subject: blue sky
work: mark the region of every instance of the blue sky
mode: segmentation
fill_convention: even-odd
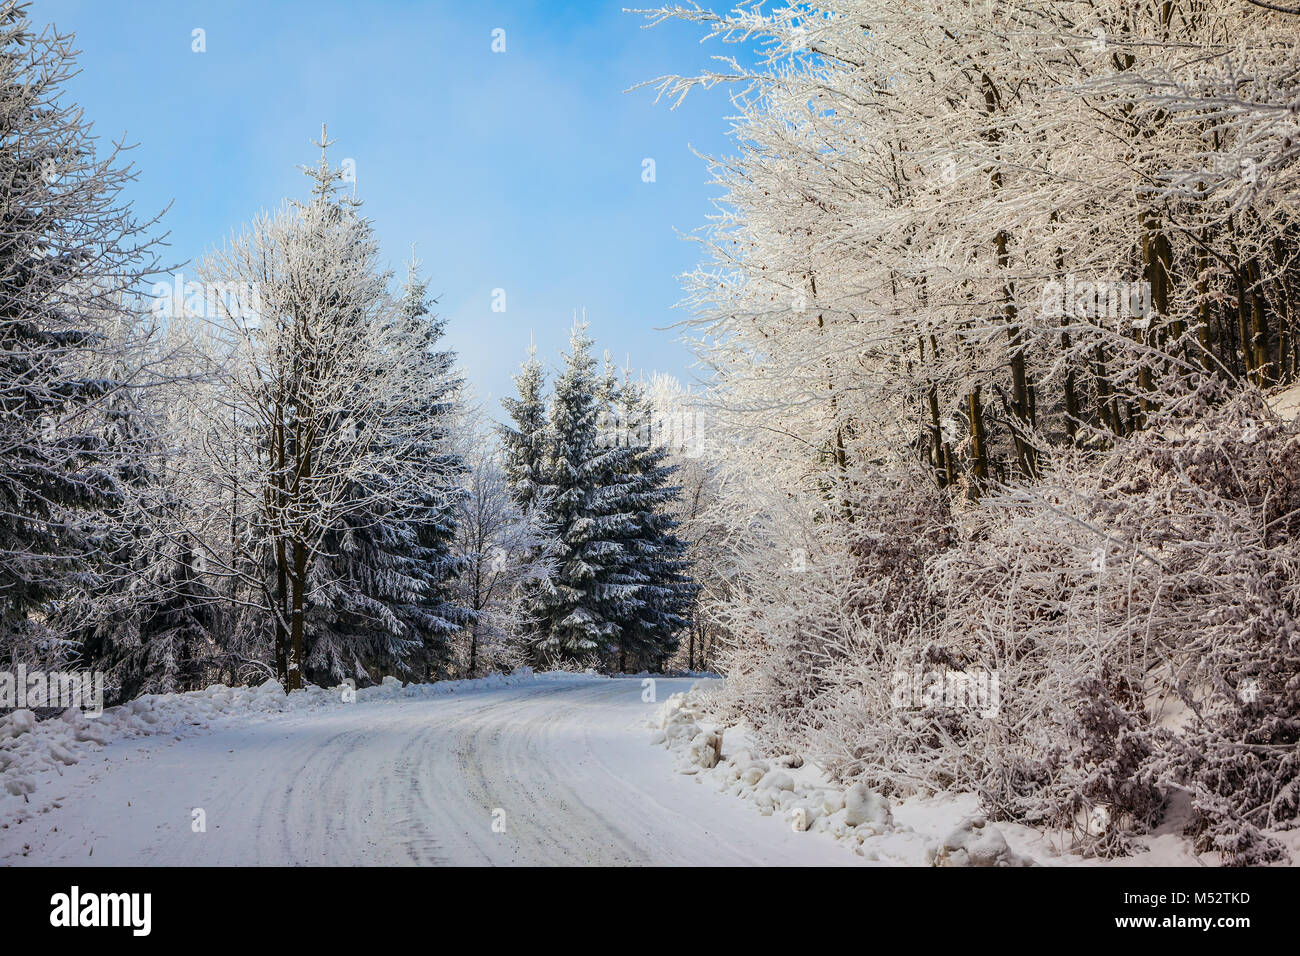
[[[573,310],[584,308],[599,346],[637,369],[666,371],[690,380],[692,355],[665,326],[683,318],[677,276],[697,262],[699,247],[676,236],[702,226],[711,210],[705,165],[687,147],[726,153],[730,103],[721,89],[695,94],[674,112],[647,90],[622,92],[637,82],[672,72],[694,72],[731,47],[699,44],[700,32],[676,22],[645,31],[640,18],[620,11],[627,1],[574,3],[287,0],[282,2],[153,0],[35,0],[30,16],[76,34],[82,72],[68,86],[103,140],[126,136],[140,177],[129,193],[140,216],[173,204],[165,219],[174,263],[196,258],[263,210],[309,191],[297,165],[316,162],[320,123],[328,122],[332,161],[355,160],[357,195],[375,224],[386,257],[398,270],[415,242],[455,347],[474,389],[498,412],[531,335],[550,364],[566,346]],[[492,53],[492,30],[505,29],[506,53]],[[506,312],[492,312],[492,290],[506,289]],[[192,52],[193,29],[205,30],[206,53]],[[654,158],[656,182],[642,182],[643,159]]]

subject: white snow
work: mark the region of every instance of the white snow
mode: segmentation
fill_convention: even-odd
[[[1278,417],[1287,420],[1293,420],[1300,417],[1300,383],[1280,390],[1269,397],[1269,405]]]
[[[986,819],[973,794],[943,794],[892,801],[858,783],[845,788],[798,755],[757,758],[742,726],[719,727],[703,719],[689,688],[713,682],[657,678],[660,704],[644,702],[642,680],[523,670],[513,675],[426,685],[385,684],[355,692],[355,703],[345,702],[344,688],[311,688],[286,696],[277,684],[145,697],[91,720],[74,711],[40,723],[26,710],[0,719],[0,864],[178,865],[407,864],[902,865],[943,866],[1101,865],[1072,854],[1063,835]],[[1213,854],[1195,856],[1175,814],[1130,857],[1104,863],[1121,866],[1214,864]],[[1300,837],[1284,834],[1293,850]]]
[[[0,756],[7,793],[0,795],[0,863],[118,865],[465,864],[848,865],[865,862],[829,842],[810,842],[781,819],[765,819],[672,773],[671,756],[646,747],[644,726],[657,704],[644,702],[642,680],[523,672],[507,677],[402,687],[395,681],[356,692],[357,703],[344,703],[342,689],[311,688],[286,697],[277,685],[148,697],[107,711],[98,721],[71,715],[38,723],[22,711],[0,720]],[[689,688],[691,679],[659,679],[659,694]]]
[[[256,687],[229,688],[218,684],[203,691],[180,694],[145,695],[126,704],[106,709],[99,718],[87,717],[82,711],[70,707],[56,720],[37,721],[33,711],[20,708],[0,719],[0,776],[8,793],[22,796],[35,790],[34,777],[41,771],[78,763],[87,743],[102,747],[115,739],[165,734],[177,739],[226,720],[257,715],[293,713],[346,704],[349,696],[356,702],[438,696],[512,686],[537,679],[529,667],[510,675],[496,675],[470,680],[405,685],[390,676],[374,687],[357,689],[344,685],[329,689],[312,686],[287,697],[281,684],[272,680]]]

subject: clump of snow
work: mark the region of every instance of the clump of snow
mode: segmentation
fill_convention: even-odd
[[[5,736],[16,737],[33,730],[37,724],[34,712],[28,709],[17,709],[12,714],[7,726],[0,730]]]
[[[980,816],[966,821],[946,836],[942,842],[929,856],[933,866],[944,867],[970,866],[979,867],[1015,867],[1035,865],[1033,860],[1016,853],[1010,848],[1002,832]]]
[[[665,745],[677,751],[678,761],[678,772],[689,774],[716,767],[721,753],[722,739],[718,732],[702,729],[696,721],[696,712],[693,707],[686,705],[686,695],[676,692],[658,710],[652,722],[654,734],[651,742]]]
[[[711,731],[701,731],[692,741],[687,751],[687,756],[691,765],[707,769],[716,766],[721,752],[721,735]]]
[[[870,791],[861,783],[855,783],[846,790],[843,797],[846,824],[854,827],[866,825],[882,828],[892,825],[892,813],[888,802],[881,796]]]

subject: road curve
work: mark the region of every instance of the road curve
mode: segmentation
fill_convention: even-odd
[[[447,697],[372,701],[273,719],[251,718],[190,737],[117,741],[57,780],[57,798],[42,812],[0,833],[0,861],[7,865],[852,865],[861,859],[819,833],[795,833],[779,818],[762,816],[742,802],[673,772],[667,751],[649,745],[644,721],[655,705],[642,702],[640,680],[591,678],[531,683]],[[658,699],[689,686],[690,680],[658,680]],[[202,809],[205,830],[195,833],[195,809]]]

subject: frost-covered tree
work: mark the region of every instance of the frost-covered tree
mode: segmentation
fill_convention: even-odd
[[[542,523],[542,509],[524,509],[518,502],[503,465],[504,454],[478,424],[474,413],[460,427],[466,465],[465,494],[458,500],[453,551],[464,567],[456,580],[457,600],[474,615],[463,631],[460,671],[470,678],[491,670],[507,670],[527,657],[520,652],[528,646],[532,627],[530,598],[539,582],[547,580],[555,573],[551,553],[555,537]]]
[[[668,463],[669,450],[657,434],[652,405],[637,384],[626,380],[607,390],[614,412],[613,427],[602,436],[612,450],[606,455],[605,480],[601,497],[603,511],[618,522],[615,537],[618,548],[607,583],[617,629],[614,649],[618,670],[647,668],[657,670],[676,652],[680,633],[688,627],[697,588],[691,578],[686,542],[678,536],[676,510],[680,504],[681,488],[674,483],[678,466]]]
[[[498,431],[502,446],[502,464],[503,476],[513,503],[528,520],[540,527],[547,526],[550,501],[554,490],[549,486],[546,468],[551,449],[551,432],[546,410],[545,373],[537,357],[535,345],[530,345],[528,357],[514,378],[517,396],[504,398],[502,402],[510,420],[500,425]],[[517,619],[512,626],[521,648],[529,648],[545,638],[549,622],[544,606],[555,599],[553,575],[528,575],[517,583],[514,596]],[[534,559],[542,554],[542,546],[538,542],[530,552]],[[525,656],[535,659],[526,649]]]
[[[722,449],[713,441],[715,428],[694,395],[673,376],[655,372],[644,385],[656,444],[666,450],[669,462],[676,468],[674,482],[682,489],[669,510],[677,524],[676,534],[686,541],[695,598],[691,608],[689,629],[681,639],[673,664],[692,672],[712,668],[724,631],[708,612],[722,603],[737,575],[737,554],[728,541],[726,524],[719,521],[718,507],[723,487]]]
[[[1291,610],[1268,581],[1289,547],[1285,520],[1264,530],[1245,517],[1264,507],[1255,481],[1277,482],[1270,503],[1290,484],[1279,471],[1223,469],[1243,416],[1234,395],[1296,380],[1296,216],[1289,192],[1296,166],[1294,19],[1256,4],[1044,0],[902,4],[887,0],[830,0],[776,9],[744,1],[724,14],[693,6],[666,7],[648,16],[697,22],[710,39],[746,45],[746,52],[696,76],[662,78],[658,91],[676,100],[698,86],[736,85],[735,154],[709,161],[723,196],[719,216],[700,238],[705,261],[686,281],[701,363],[711,374],[705,402],[721,440],[717,499],[705,520],[735,556],[727,586],[708,593],[704,615],[726,628],[729,716],[749,718],[763,747],[810,750],[835,774],[900,791],[961,785],[979,792],[993,813],[1067,828],[1085,848],[1112,853],[1159,815],[1164,794],[1193,789],[1200,844],[1238,862],[1270,855],[1258,821],[1291,816],[1291,783],[1264,794],[1266,775],[1290,781],[1288,765],[1250,773],[1295,718],[1285,691],[1271,697],[1267,718],[1169,676],[1205,658],[1208,634],[1219,661],[1197,680],[1232,686],[1236,666],[1291,674],[1290,656],[1224,607],[1250,607],[1288,634]],[[894,676],[918,668],[999,671],[1018,692],[1005,720],[895,706],[887,691]],[[1166,730],[1149,705],[1173,683],[1202,724],[1181,734]],[[1231,514],[1269,540],[1281,551],[1265,558],[1229,531]],[[1139,578],[1095,571],[1119,549]],[[1086,822],[1101,804],[1116,830],[1100,836]],[[1206,541],[1219,540],[1240,577],[1219,566]],[[1153,659],[1155,629],[1170,637]]]
[[[402,412],[427,425],[419,445],[410,451],[426,468],[424,491],[406,517],[414,545],[406,555],[414,575],[420,580],[420,588],[398,610],[409,632],[422,635],[424,673],[435,678],[449,673],[452,637],[467,623],[472,625],[474,610],[457,599],[456,579],[468,569],[455,547],[459,509],[467,494],[464,483],[468,467],[464,459],[463,437],[453,434],[456,428],[463,427],[461,411],[463,380],[455,364],[456,354],[442,345],[446,321],[428,311],[427,282],[418,276],[418,264],[412,262],[403,292],[401,310],[405,333],[418,356],[417,374],[426,378],[418,403]]]
[[[591,340],[584,325],[575,323],[563,372],[556,380],[549,418],[550,438],[544,473],[548,491],[543,508],[544,522],[556,534],[555,577],[538,590],[531,611],[539,622],[539,630],[532,644],[533,653],[542,658],[580,659],[606,651],[617,638],[618,626],[615,617],[611,574],[622,548],[617,541],[629,516],[611,511],[601,497],[608,452],[598,443],[598,425],[602,407]]]
[[[659,668],[675,653],[679,633],[687,628],[697,589],[689,574],[688,544],[676,534],[680,489],[671,481],[677,468],[665,439],[679,437],[671,427],[661,434],[650,400],[637,385],[620,379],[607,354],[603,374],[599,374],[585,325],[575,325],[570,350],[546,415],[541,388],[541,369],[534,352],[516,380],[521,398],[506,401],[514,423],[502,429],[507,481],[516,505],[536,515],[537,531],[550,536],[546,574],[536,574],[521,584],[517,609],[521,638],[532,660],[569,663],[600,658],[612,669]]]
[[[444,323],[429,312],[425,282],[411,262],[395,322],[402,347],[409,348],[425,384],[409,404],[393,406],[393,414],[422,421],[426,427],[416,447],[390,449],[394,455],[423,461],[428,474],[419,500],[406,501],[383,492],[390,479],[379,473],[357,481],[352,493],[377,505],[347,516],[339,529],[325,537],[308,618],[307,676],[318,683],[348,677],[368,682],[388,673],[435,679],[449,675],[452,637],[466,621],[466,610],[455,603],[451,581],[464,565],[452,551],[457,501],[461,498],[462,461],[451,445],[450,429],[454,423],[460,379],[454,367],[454,354],[439,347]],[[410,441],[414,432],[395,421],[392,439],[382,428],[374,438],[375,443]]]
[[[138,451],[126,430],[111,425],[110,403],[124,411],[123,392],[146,381],[126,382],[91,370],[121,367],[118,359],[132,348],[131,297],[157,264],[148,224],[134,219],[121,193],[134,174],[121,160],[120,147],[97,153],[89,122],[62,96],[62,87],[76,71],[73,38],[49,28],[37,33],[27,18],[26,4],[7,2],[0,10],[0,197],[4,208],[0,216],[0,657],[48,664],[77,656],[77,649],[57,627],[113,569],[114,538],[108,517],[123,510],[118,477]]]
[[[340,174],[322,156],[312,200],[258,218],[250,229],[204,261],[206,281],[252,292],[243,300],[225,304],[219,317],[228,354],[218,394],[205,403],[209,471],[214,501],[221,490],[244,526],[219,572],[241,579],[249,593],[242,599],[261,610],[276,673],[289,691],[301,686],[306,661],[330,673],[405,660],[424,649],[424,633],[414,634],[406,622],[437,613],[442,596],[431,596],[424,586],[445,569],[425,566],[416,580],[409,557],[434,546],[442,556],[448,473],[429,454],[444,441],[446,419],[435,411],[448,401],[449,382],[431,369],[430,334],[413,334],[413,320],[388,293],[389,273],[380,266],[372,228],[351,203],[334,199]],[[360,622],[377,626],[349,631],[351,643],[313,646],[309,614],[345,587]],[[379,530],[367,570],[350,579],[330,564],[357,533]]]
[[[169,415],[179,392],[201,386],[189,362],[193,357],[181,337],[161,328],[152,317],[141,316],[129,336],[134,344],[100,374],[104,379],[138,382],[141,369],[156,364],[169,370],[169,381],[151,382],[147,388],[124,390],[106,403],[105,446],[120,453],[113,473],[119,498],[104,516],[112,541],[105,568],[89,580],[84,607],[65,605],[52,619],[74,626],[79,665],[105,673],[111,698],[130,699],[142,693],[163,693],[199,689],[214,660],[221,618],[218,600],[203,572],[207,561],[192,518],[201,505],[186,498],[194,486],[186,481],[179,446],[173,442],[176,420]]]
[[[545,402],[545,375],[534,346],[530,346],[528,356],[514,380],[518,397],[505,397],[502,402],[512,423],[500,426],[500,433],[505,452],[503,465],[515,502],[525,511],[532,510],[546,491],[544,471],[549,450],[549,431]]]
[[[122,699],[131,699],[143,693],[168,693],[199,689],[204,686],[215,643],[222,636],[220,605],[203,572],[206,565],[201,552],[189,540],[183,539],[163,551],[161,560],[156,560],[151,592],[141,604],[141,617],[137,630],[138,642],[121,647],[115,673],[115,683]]]

